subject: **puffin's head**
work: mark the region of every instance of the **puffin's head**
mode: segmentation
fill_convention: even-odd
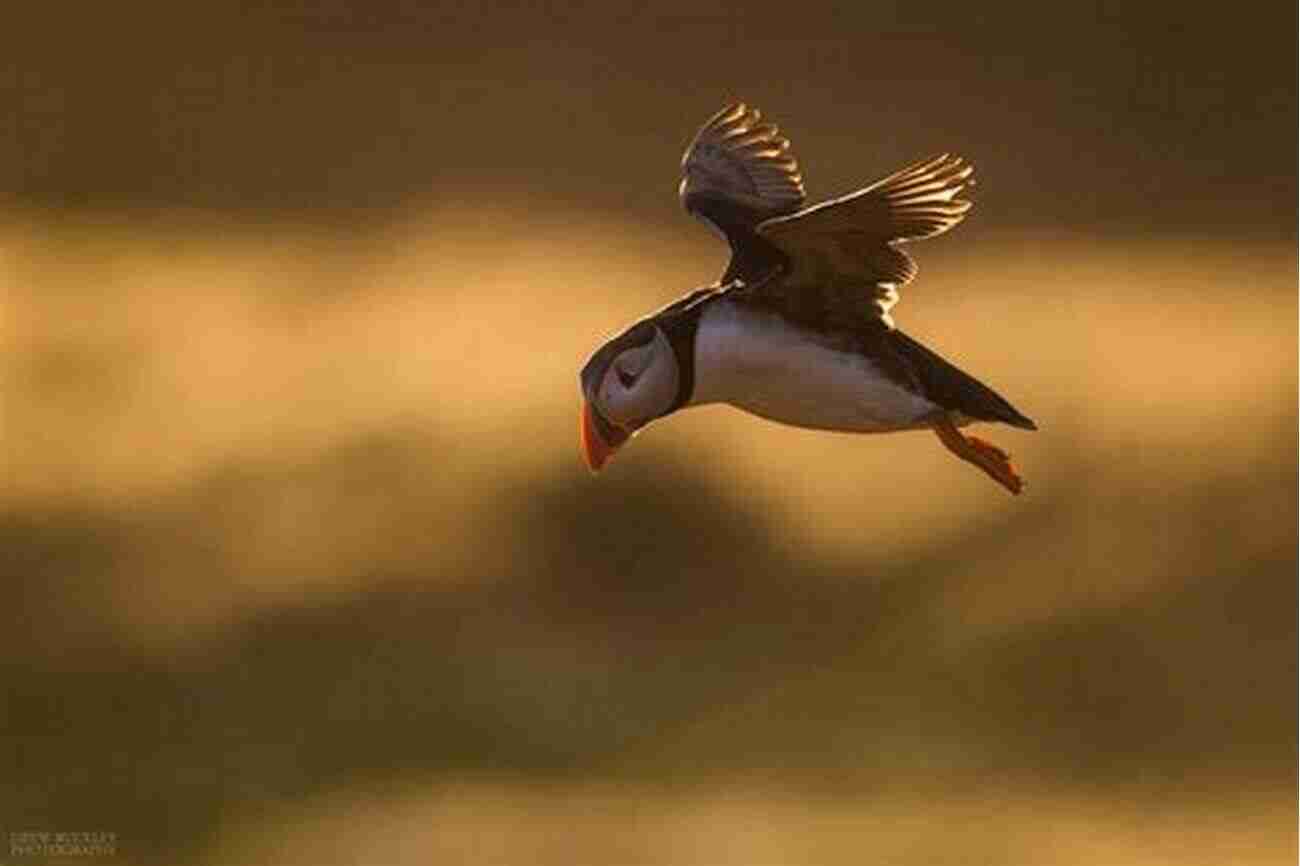
[[[643,426],[671,411],[678,396],[681,377],[678,359],[666,334],[654,320],[644,320],[605,344],[593,354],[581,372],[580,380],[584,399],[581,423],[582,446],[585,458],[592,471],[598,471],[617,450]]]

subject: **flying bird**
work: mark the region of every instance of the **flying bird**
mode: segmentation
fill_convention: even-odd
[[[958,429],[975,422],[998,422],[1033,431],[1037,426],[1000,395],[896,328],[889,312],[918,270],[902,244],[942,234],[963,220],[972,203],[959,197],[972,182],[973,170],[962,158],[946,154],[920,161],[851,194],[807,207],[800,169],[786,138],[754,109],[737,102],[719,111],[701,127],[683,156],[679,196],[686,210],[715,230],[730,245],[731,257],[719,280],[642,319],[597,349],[582,370],[581,442],[587,464],[594,472],[646,424],[687,407],[721,402],[788,426],[869,434],[930,428],[949,451],[980,469],[1015,495],[1024,487],[1005,450]]]

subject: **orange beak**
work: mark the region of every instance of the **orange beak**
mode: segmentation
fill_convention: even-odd
[[[608,460],[629,437],[627,432],[609,423],[594,410],[589,402],[584,400],[581,416],[581,441],[584,457],[591,471],[598,472]]]

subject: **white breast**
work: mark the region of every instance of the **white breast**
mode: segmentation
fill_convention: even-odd
[[[711,304],[703,313],[697,334],[695,382],[692,404],[724,402],[757,415],[793,426],[853,432],[885,432],[921,426],[922,419],[939,407],[888,380],[868,359],[859,354],[839,351],[819,343],[814,333],[769,314],[724,299]]]

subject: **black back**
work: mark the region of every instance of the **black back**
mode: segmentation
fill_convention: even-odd
[[[886,329],[884,338],[913,376],[921,394],[945,409],[956,411],[974,420],[1001,422],[1024,429],[1037,430],[1035,423],[1017,410],[1006,400],[991,389],[906,334],[896,329]]]

